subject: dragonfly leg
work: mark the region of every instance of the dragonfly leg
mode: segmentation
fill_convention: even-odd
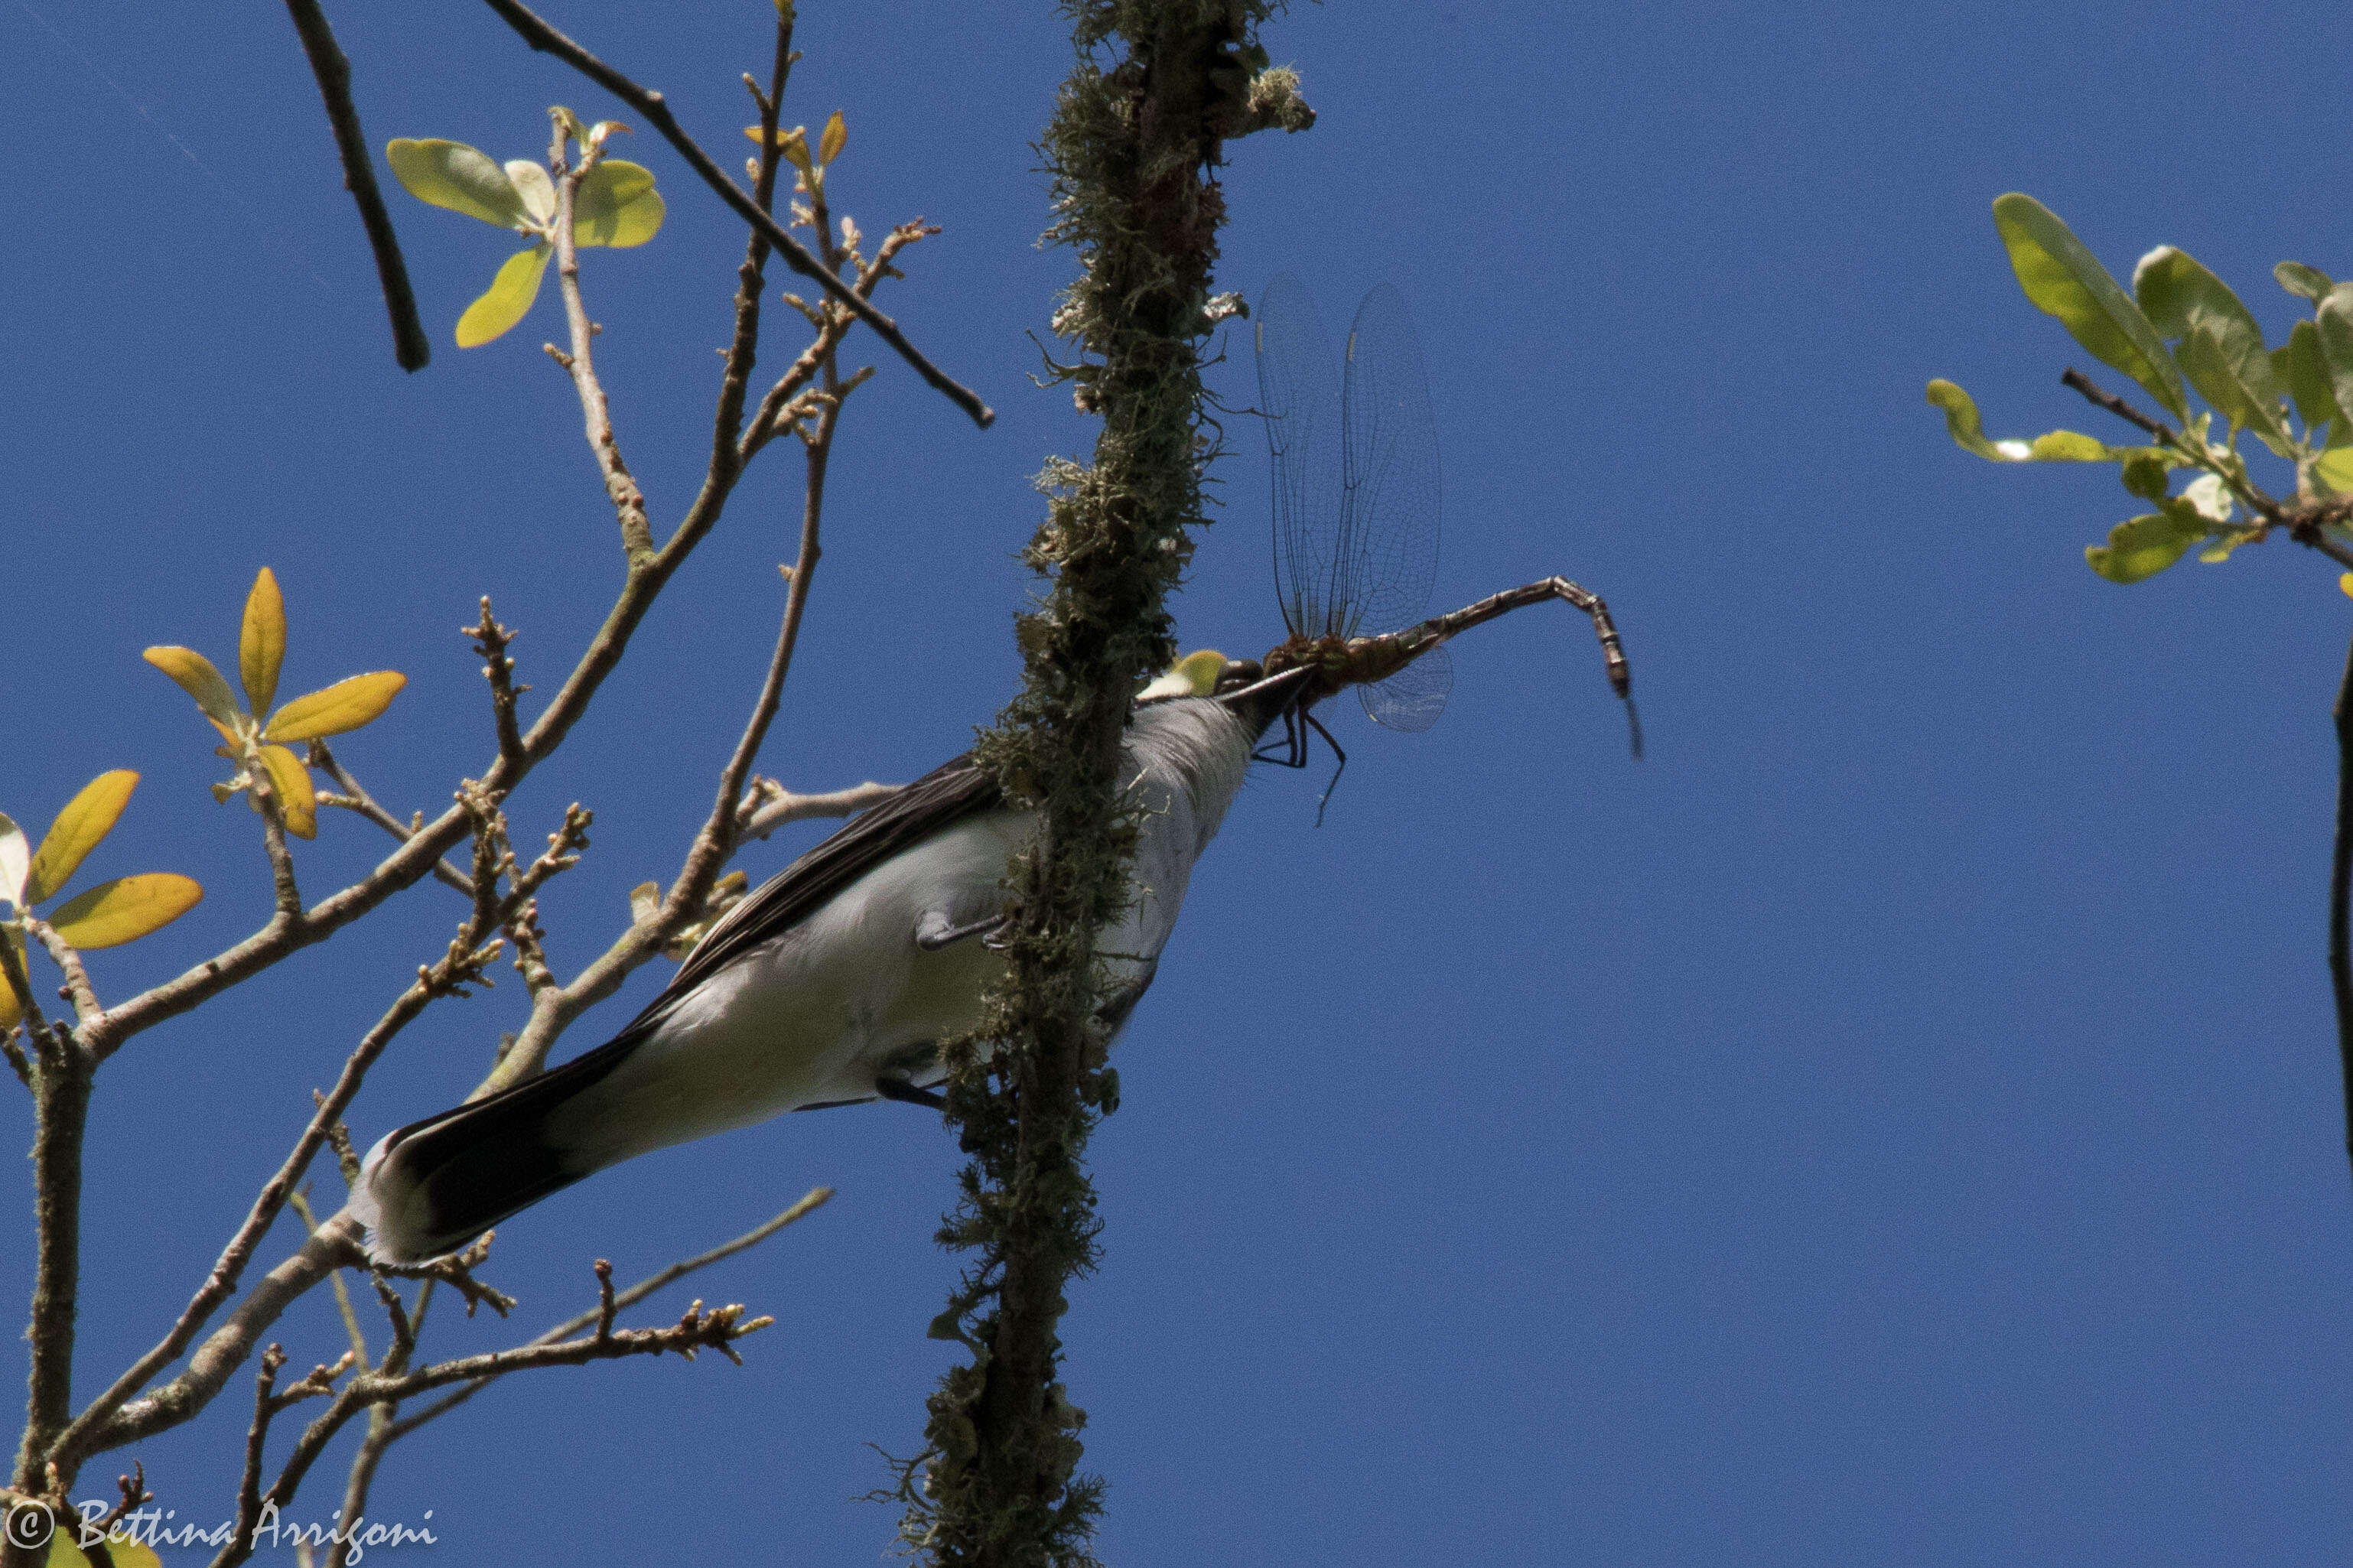
[[[1300,723],[1301,712],[1294,708],[1283,712],[1284,738],[1282,749],[1254,752],[1251,760],[1267,762],[1298,770],[1306,765],[1304,732]]]
[[[1328,801],[1347,763],[1346,753],[1326,729],[1309,713],[1302,713],[1301,717],[1330,747],[1337,759],[1338,764],[1318,803],[1318,813],[1315,826],[1320,828]],[[1299,765],[1304,766],[1303,755]]]

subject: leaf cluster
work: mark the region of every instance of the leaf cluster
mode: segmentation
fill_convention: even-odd
[[[113,769],[90,781],[54,818],[37,849],[28,853],[26,837],[13,820],[0,814],[0,897],[11,912],[0,921],[0,940],[8,942],[15,962],[0,972],[0,1037],[15,1026],[23,1014],[23,1001],[8,980],[6,970],[25,974],[26,921],[36,907],[60,892],[82,862],[114,827],[141,777],[135,771]],[[74,897],[44,918],[55,938],[77,951],[121,946],[171,922],[200,901],[204,889],[194,879],[173,873],[142,873],[104,881]]]
[[[557,153],[548,166],[524,158],[500,163],[470,144],[441,139],[395,139],[386,145],[386,158],[403,186],[420,200],[531,237],[534,242],[502,263],[490,288],[461,313],[454,335],[459,348],[472,348],[499,338],[519,322],[535,301],[555,242],[560,203],[557,180],[573,181],[571,241],[576,247],[624,248],[642,245],[659,232],[666,209],[650,171],[635,163],[602,156],[607,140],[628,128],[610,121],[584,127],[568,109],[558,106],[550,111],[558,127]],[[581,149],[581,164],[566,172],[561,152],[568,140]]]
[[[2216,563],[2280,524],[2353,543],[2336,510],[2309,524],[2290,514],[2353,491],[2353,289],[2309,266],[2284,260],[2274,269],[2280,287],[2315,308],[2281,345],[2268,346],[2256,319],[2228,284],[2178,247],[2161,246],[2139,258],[2127,292],[2055,214],[2030,196],[2011,192],[1993,203],[1994,220],[2023,292],[2100,361],[2131,377],[2174,423],[2147,418],[2115,399],[2098,399],[2151,437],[2146,444],[2116,446],[2063,428],[2028,439],[1989,439],[1973,398],[1950,380],[1931,380],[1926,399],[1944,412],[1949,435],[1965,450],[1993,462],[2115,462],[2124,489],[2155,509],[2117,522],[2105,543],[2086,548],[2086,563],[2109,581],[2133,584],[2165,571],[2201,543],[2200,560]],[[2243,434],[2295,467],[2295,503],[2284,506],[2255,486],[2239,444]],[[2177,469],[2194,474],[2179,492],[2171,483]]]
[[[360,728],[380,716],[407,681],[400,671],[375,671],[353,676],[272,709],[287,641],[282,596],[269,568],[263,567],[249,592],[240,626],[238,668],[248,707],[242,707],[217,668],[201,653],[178,646],[150,647],[142,656],[184,688],[224,740],[215,752],[238,764],[237,775],[211,788],[218,803],[244,791],[256,812],[273,813],[287,833],[306,840],[316,837],[316,793],[306,766],[287,743],[319,740]]]

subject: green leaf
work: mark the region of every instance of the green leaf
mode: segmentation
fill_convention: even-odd
[[[259,749],[287,831],[303,840],[315,839],[317,833],[315,791],[306,768],[291,751],[283,745],[269,744]]]
[[[2144,451],[2136,453],[2120,463],[2120,480],[2128,492],[2142,500],[2155,502],[2166,499],[2169,485],[2168,467],[2162,459]]]
[[[2027,460],[2086,462],[2110,460],[2119,449],[2110,447],[2087,435],[2066,430],[2057,430],[2036,437],[2028,445]]]
[[[2160,338],[2139,308],[2058,217],[2030,196],[2010,192],[1993,203],[1995,220],[2023,291],[2035,306],[2058,319],[2089,353],[2134,378],[2179,419],[2188,418],[2188,404],[2179,372]]]
[[[27,905],[42,901],[60,889],[90,852],[105,837],[121,816],[141,775],[132,770],[114,770],[99,775],[74,796],[53,821],[32,860],[24,900]]]
[[[846,126],[842,113],[838,110],[831,114],[822,131],[818,162],[828,164],[839,157],[846,143]]]
[[[459,348],[470,348],[493,341],[515,326],[534,302],[553,246],[544,242],[512,256],[501,266],[490,289],[469,306],[457,323],[454,339]]]
[[[2233,291],[2223,281],[2179,248],[2168,246],[2151,250],[2137,265],[2134,278],[2134,293],[2147,320],[2163,337],[2182,339],[2177,361],[2195,389],[2236,426],[2248,429],[2281,456],[2289,455],[2288,433],[2281,420],[2280,406],[2288,393],[2264,346],[2261,328]]]
[[[2316,430],[2331,422],[2343,423],[2322,353],[2317,329],[2311,321],[2299,321],[2294,325],[2287,343],[2271,353],[2276,375],[2286,387],[2308,429]]]
[[[240,634],[239,658],[241,680],[253,714],[266,713],[273,701],[286,642],[286,627],[281,594],[269,569],[265,566],[259,571],[246,603]]]
[[[203,889],[193,879],[171,873],[146,873],[101,883],[66,903],[50,917],[50,925],[68,944],[79,949],[103,949],[132,942],[174,921],[202,900]]]
[[[261,738],[274,743],[317,739],[351,731],[375,721],[406,685],[406,675],[394,671],[377,671],[349,678],[332,686],[291,700],[273,715]]]
[[[1926,401],[1943,410],[1951,439],[1964,450],[1991,461],[2009,460],[1983,435],[1980,416],[1972,397],[1956,384],[1940,378],[1932,380],[1926,384]]]
[[[2334,288],[2317,307],[2314,322],[2320,358],[2338,408],[2353,408],[2353,284],[2342,284]]]
[[[0,814],[0,900],[5,900],[12,907],[20,908],[30,900],[26,898],[31,858],[27,839],[21,828],[4,814]]]
[[[232,745],[237,742],[237,730],[241,714],[227,681],[206,657],[190,649],[171,645],[144,648],[142,658],[165,673],[193,697],[205,714]]]
[[[511,160],[504,166],[505,173],[515,186],[532,220],[544,231],[554,221],[557,205],[556,193],[545,165],[531,160]]]
[[[419,199],[505,228],[527,227],[531,216],[522,193],[499,163],[471,146],[443,139],[396,139],[386,144],[387,160],[403,186]]]
[[[2086,548],[2086,562],[2098,575],[2119,584],[2138,583],[2172,566],[2210,531],[2209,521],[2185,503],[2171,502],[2161,511],[2135,517],[2116,525],[2109,533],[2107,545]]]
[[[2274,266],[2274,275],[2280,286],[2290,294],[2316,302],[2327,295],[2333,287],[2332,280],[2324,273],[2307,265],[2293,261],[2282,261]]]
[[[645,243],[658,232],[666,210],[650,171],[628,160],[607,160],[599,161],[583,178],[575,198],[575,242],[578,246],[628,247]]]
[[[2113,459],[2127,449],[2112,448],[2084,434],[2063,430],[2050,432],[2028,441],[2020,439],[1989,440],[1983,434],[1978,410],[1967,392],[1949,381],[1936,379],[1926,384],[1926,400],[1945,412],[1949,436],[1965,450],[1991,461],[2097,461]]]
[[[2353,493],[2353,446],[2333,447],[2323,453],[2311,468],[2315,475],[2333,493]]]

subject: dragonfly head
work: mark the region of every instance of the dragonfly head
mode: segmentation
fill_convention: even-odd
[[[1261,734],[1288,710],[1308,700],[1319,668],[1311,664],[1293,665],[1270,675],[1258,660],[1228,660],[1219,677],[1215,693],[1218,700],[1250,724],[1253,736]]]

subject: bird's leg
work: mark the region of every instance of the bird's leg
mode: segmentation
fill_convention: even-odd
[[[878,1078],[875,1086],[877,1094],[883,1100],[916,1105],[937,1110],[944,1110],[945,1100],[935,1091],[917,1087],[902,1079]]]
[[[974,936],[987,937],[1001,930],[1010,918],[1002,912],[960,925],[951,924],[943,911],[934,910],[926,913],[919,924],[914,937],[918,947],[924,952],[935,952]]]

